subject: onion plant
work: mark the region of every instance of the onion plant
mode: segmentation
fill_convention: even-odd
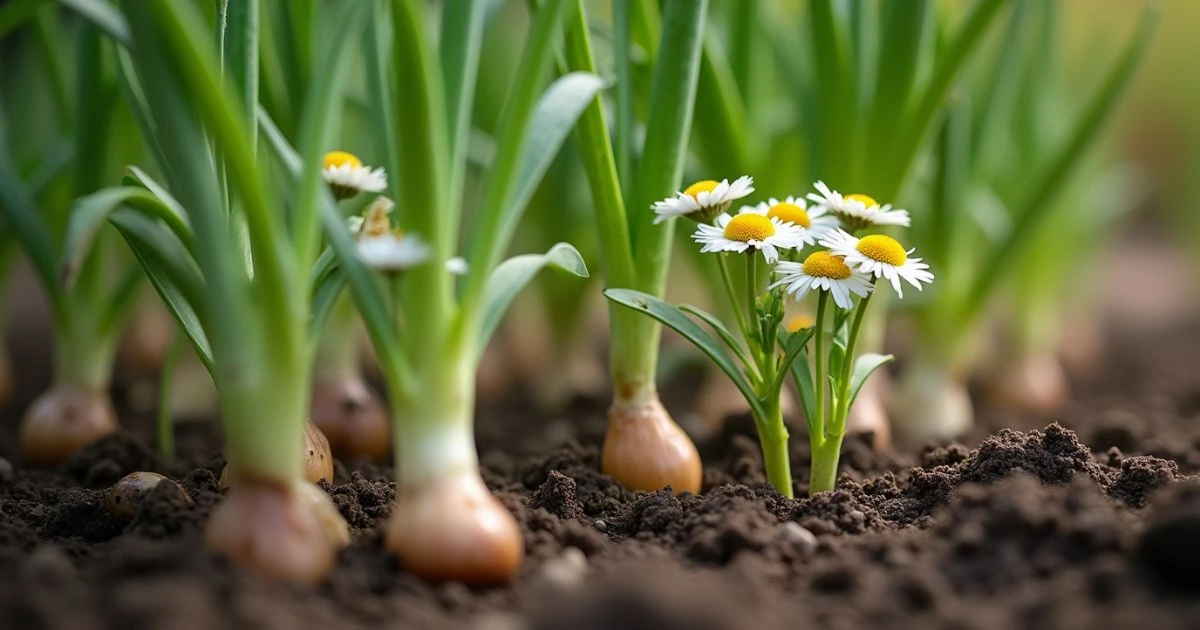
[[[964,384],[971,368],[972,336],[981,324],[981,314],[1010,279],[1018,303],[1029,307],[1048,298],[1043,287],[1064,271],[1076,268],[1079,250],[1067,244],[1110,222],[1097,207],[1086,213],[1086,229],[1061,216],[1069,206],[1061,194],[1072,187],[1072,179],[1143,54],[1154,24],[1154,12],[1147,8],[1129,40],[1087,101],[1079,101],[1074,90],[1068,96],[1056,53],[1061,35],[1055,24],[1056,4],[1019,1],[978,85],[965,85],[942,125],[933,166],[929,212],[920,223],[919,239],[930,244],[929,259],[945,272],[936,298],[915,312],[917,336],[912,360],[905,368],[895,402],[897,429],[916,439],[958,435],[972,424],[972,407]],[[1011,369],[1031,358],[1029,348],[1007,357]],[[1035,385],[1052,386],[1057,374],[1044,371]],[[1041,357],[1053,348],[1038,348]]]
[[[576,134],[592,190],[605,283],[610,287],[632,287],[653,296],[661,296],[665,287],[674,217],[655,218],[650,205],[678,188],[682,175],[700,65],[700,52],[708,6],[705,0],[667,0],[660,17],[655,3],[614,1],[613,55],[616,83],[612,134],[600,99],[590,103]],[[654,321],[613,305],[610,309],[611,350],[610,369],[613,382],[613,397],[602,455],[602,470],[630,489],[656,490],[668,485],[676,492],[699,492],[702,479],[701,463],[694,444],[661,405],[655,382],[661,327]],[[567,28],[564,67],[570,71],[597,71],[582,1]],[[631,63],[635,36],[654,64],[640,153],[634,150],[638,127],[634,117],[635,89]],[[718,182],[705,180],[688,189],[688,194],[711,196]],[[728,206],[729,182],[724,182],[719,201],[714,206]],[[747,182],[738,189],[744,194]]]
[[[750,407],[758,431],[768,482],[785,497],[793,497],[787,429],[782,414],[781,395],[789,373],[794,377],[805,411],[812,454],[809,493],[832,490],[850,409],[868,376],[892,357],[856,351],[865,316],[877,280],[882,277],[902,296],[901,279],[919,289],[933,280],[927,265],[891,237],[877,232],[883,226],[908,223],[908,213],[853,196],[845,197],[818,182],[817,205],[810,209],[794,197],[743,207],[734,215],[706,210],[704,193],[694,198],[688,192],[655,205],[660,216],[678,213],[700,223],[693,236],[703,253],[715,253],[720,262],[727,299],[736,306],[738,338],[715,316],[691,306],[674,307],[653,296],[629,289],[610,289],[604,293],[614,302],[665,323],[694,344],[732,379]],[[801,299],[811,292],[818,295],[813,325],[790,330],[785,324],[785,294]],[[736,291],[728,273],[731,266],[744,273],[743,293]],[[821,247],[804,252],[804,248],[817,244]],[[845,230],[862,233],[861,239]]]
[[[552,266],[585,276],[583,260],[572,246],[560,243],[545,253],[502,259],[530,196],[582,111],[602,87],[602,80],[589,73],[571,73],[542,90],[563,21],[576,9],[568,0],[549,0],[534,12],[515,80],[510,91],[472,221],[463,221],[469,123],[487,1],[446,2],[440,17],[440,36],[435,40],[423,1],[396,0],[378,7],[366,35],[368,108],[374,115],[391,198],[375,199],[354,236],[331,203],[322,204],[326,231],[338,264],[329,274],[348,283],[378,355],[392,411],[397,483],[396,505],[385,527],[384,542],[407,570],[430,579],[489,583],[509,578],[523,558],[523,543],[515,519],[488,491],[479,473],[473,430],[475,371],[484,347],[512,298],[543,267]],[[278,157],[286,163],[309,157],[293,155],[280,134],[269,134]],[[461,250],[466,268],[450,263]]]
[[[106,222],[116,227],[214,379],[225,431],[230,493],[214,510],[205,535],[210,548],[269,577],[304,582],[319,581],[332,566],[337,549],[348,542],[348,529],[327,496],[304,479],[332,475],[328,453],[319,452],[324,438],[306,422],[316,331],[329,307],[318,262],[321,242],[320,208],[333,202],[322,172],[324,153],[334,140],[352,47],[368,20],[367,3],[341,3],[328,7],[329,38],[323,42],[297,123],[304,165],[295,172],[271,170],[257,154],[260,5],[254,0],[219,3],[214,28],[192,3],[127,3],[106,17],[122,26],[118,53],[123,96],[133,107],[166,181],[162,183],[134,166],[123,184],[78,200],[68,229],[72,257],[87,251],[92,235]],[[311,455],[325,458],[314,467]]]
[[[14,239],[30,262],[50,303],[54,336],[54,374],[50,388],[38,396],[24,414],[20,428],[21,453],[31,464],[46,465],[58,463],[78,449],[117,429],[117,418],[109,396],[114,356],[123,321],[141,279],[136,267],[114,255],[112,232],[100,233],[95,249],[78,258],[73,273],[79,279],[69,287],[61,283],[56,261],[71,250],[66,228],[70,196],[96,191],[116,159],[130,143],[116,140],[128,125],[128,114],[114,105],[115,60],[98,30],[87,23],[69,23],[53,9],[28,15],[33,19],[4,42],[5,81],[0,89],[0,225],[1,240]],[[66,74],[64,53],[74,46],[75,75]]]

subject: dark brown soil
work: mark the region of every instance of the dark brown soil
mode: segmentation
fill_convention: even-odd
[[[220,436],[208,422],[180,425],[178,460],[164,463],[151,447],[149,417],[125,413],[126,429],[79,454],[55,471],[28,470],[14,456],[16,405],[0,411],[0,492],[0,629],[382,628],[472,628],[481,630],[631,628],[700,630],[734,628],[1200,628],[1200,371],[1200,326],[1193,324],[1152,333],[1121,334],[1111,343],[1104,368],[1075,379],[1075,397],[1052,425],[1047,419],[983,409],[978,433],[964,443],[932,444],[917,452],[878,453],[863,439],[848,440],[838,490],[810,499],[787,500],[765,486],[752,425],[744,418],[732,418],[722,433],[701,444],[706,460],[704,492],[700,496],[626,492],[598,471],[598,448],[603,429],[603,403],[581,400],[556,418],[518,402],[484,405],[478,423],[485,479],[523,526],[528,558],[517,579],[505,588],[472,589],[459,584],[429,585],[403,571],[382,549],[376,527],[388,514],[393,496],[389,467],[341,461],[328,491],[353,529],[354,539],[326,584],[314,589],[270,584],[234,568],[204,550],[201,528],[219,496]],[[192,502],[163,486],[152,491],[132,520],[117,520],[106,508],[105,489],[136,469],[158,471],[180,482]],[[797,431],[792,462],[802,484],[807,474],[808,449]],[[44,375],[31,368],[20,375],[28,393]],[[18,339],[17,352],[33,350]]]

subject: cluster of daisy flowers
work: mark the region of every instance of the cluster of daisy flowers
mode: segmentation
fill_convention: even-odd
[[[754,192],[752,179],[745,175],[732,182],[700,181],[673,197],[653,204],[657,222],[676,217],[688,218],[699,224],[692,238],[707,252],[760,253],[780,278],[768,288],[782,287],[798,301],[811,292],[827,291],[841,309],[853,308],[852,296],[866,297],[872,292],[878,279],[886,279],[902,298],[902,279],[919,290],[934,279],[927,264],[911,256],[914,250],[904,248],[895,238],[881,234],[869,234],[858,238],[852,234],[894,226],[908,226],[911,220],[907,211],[880,204],[870,197],[862,194],[841,194],[819,181],[814,184],[816,192],[807,195],[807,199],[790,196],[782,200],[772,198],[756,205],[744,206],[734,215],[727,212],[734,202]],[[814,245],[821,247],[800,260],[801,249]]]
[[[392,227],[389,217],[396,204],[388,197],[378,196],[361,215],[348,217],[348,228],[355,237],[358,257],[369,267],[387,274],[396,274],[426,262],[431,255],[430,247],[417,236]],[[322,174],[334,197],[339,201],[353,198],[360,193],[381,193],[388,187],[384,168],[366,166],[356,155],[343,151],[333,151],[325,155]],[[446,271],[456,275],[464,275],[467,271],[467,263],[462,257],[454,257],[446,261]]]

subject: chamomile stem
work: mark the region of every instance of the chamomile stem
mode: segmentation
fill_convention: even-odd
[[[736,305],[737,299],[735,290],[730,276],[728,270],[726,260],[726,254],[720,252],[716,257],[721,274],[724,286],[731,304]],[[735,307],[734,309],[738,322],[739,326],[744,338],[748,341],[750,338],[750,332],[742,310]]]
[[[840,444],[841,440],[844,435],[846,421],[850,408],[850,394],[852,369],[854,362],[854,352],[865,317],[864,316],[873,293],[869,293],[859,301],[849,333],[841,374],[837,381],[839,390],[835,401],[836,405],[831,421],[831,430],[826,431],[826,438],[836,440]]]
[[[777,490],[787,498],[793,498],[792,479],[788,446],[789,435],[783,420],[780,396],[767,396],[764,402],[767,416],[759,436],[768,482]]]
[[[756,309],[756,291],[757,287],[756,268],[756,253],[752,248],[747,255],[746,261],[746,306],[749,326],[755,326],[747,329],[746,339],[753,355],[758,363],[764,363],[763,355],[764,351],[765,340],[759,340],[757,324],[758,320]]]
[[[825,412],[826,374],[827,369],[825,352],[824,335],[825,314],[828,296],[828,292],[821,292],[818,298],[818,302],[813,339],[815,346],[815,377],[814,381],[815,401],[814,412],[816,416],[812,424],[820,430],[818,434],[809,438],[814,444],[823,442],[826,431]]]

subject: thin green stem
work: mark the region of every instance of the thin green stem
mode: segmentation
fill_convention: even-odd
[[[836,406],[830,423],[832,431],[826,433],[826,437],[832,437],[840,443],[841,439],[845,432],[845,426],[850,407],[850,394],[852,369],[854,362],[854,352],[865,317],[864,316],[873,293],[869,294],[860,300],[855,312],[848,338],[842,369],[837,381],[838,393],[835,402]]]
[[[744,315],[742,309],[736,307],[737,300],[736,293],[731,277],[728,271],[726,260],[726,254],[722,253],[718,253],[716,257],[718,265],[726,292],[731,304],[735,305],[734,312],[737,318],[738,324],[744,339],[750,339],[750,330]]]
[[[827,370],[824,337],[825,325],[825,315],[829,292],[823,291],[819,295],[813,339],[815,346],[815,376],[814,380],[815,400],[815,412],[816,418],[813,424],[821,430],[816,436],[810,436],[810,441],[814,444],[814,455],[817,445],[824,442],[826,430],[825,416],[826,370]]]
[[[746,339],[752,354],[760,364],[770,357],[764,357],[763,353],[766,345],[766,340],[759,340],[758,321],[756,306],[757,290],[757,252],[751,248],[746,255],[746,309],[750,326]]]

